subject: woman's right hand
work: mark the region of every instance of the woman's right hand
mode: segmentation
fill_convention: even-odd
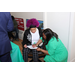
[[[36,44],[33,44],[32,46],[33,48],[36,47]]]
[[[24,47],[27,48],[27,45],[25,43]]]

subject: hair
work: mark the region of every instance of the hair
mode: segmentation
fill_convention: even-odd
[[[14,16],[11,16],[12,20],[14,20]]]
[[[46,40],[43,38],[45,44],[47,45],[50,39],[54,36],[57,40],[58,42],[58,35],[50,29],[48,28],[44,30],[43,31],[44,35],[45,33],[46,39]]]
[[[29,28],[31,29],[32,28],[36,28],[36,26],[32,25],[31,24]]]
[[[26,27],[30,27],[32,25],[38,27],[39,27],[39,23],[38,20],[37,20],[34,18],[30,19],[29,19],[26,24]]]

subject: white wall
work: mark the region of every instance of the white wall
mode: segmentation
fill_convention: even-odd
[[[70,23],[69,25],[70,21],[70,12],[47,12],[47,27],[51,29],[58,34],[59,37],[66,47],[68,50],[68,46],[69,34],[69,27]]]
[[[11,12],[11,16],[12,15],[17,18],[23,18],[24,20],[24,29],[26,29],[26,19],[36,18],[38,20],[43,20],[43,12]],[[23,39],[23,33],[22,35],[23,31],[19,30],[20,31],[19,34],[19,38],[22,39]]]
[[[45,12],[44,15],[45,15],[44,18],[45,28],[49,28],[48,27],[52,29],[54,31],[59,35],[59,37],[62,41],[66,47],[68,51],[68,61],[74,61],[75,63],[75,12]]]

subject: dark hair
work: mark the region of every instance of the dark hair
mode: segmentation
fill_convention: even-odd
[[[12,20],[14,20],[14,16],[11,16]]]
[[[30,25],[29,29],[30,28],[36,28],[36,26],[34,25]]]
[[[44,35],[45,33],[46,39],[46,40],[43,38],[44,41],[46,45],[47,45],[50,39],[54,36],[57,40],[58,42],[58,35],[50,29],[48,28],[44,30],[43,31]]]

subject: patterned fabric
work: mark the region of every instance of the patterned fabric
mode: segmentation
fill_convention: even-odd
[[[31,34],[28,34],[27,37],[28,41],[32,42],[30,41],[32,41],[32,37]]]
[[[30,32],[30,29],[26,29],[28,30],[25,30],[23,38],[23,43],[22,41],[23,48],[25,44],[27,45],[31,45],[32,40],[32,36]],[[42,37],[42,31],[40,27],[36,28],[38,29],[40,37]]]
[[[26,63],[28,60],[28,54],[31,50],[31,49],[27,48],[24,48],[23,51],[23,58]],[[34,63],[35,62],[38,62],[38,51],[34,49],[35,50],[32,50],[33,58]]]

